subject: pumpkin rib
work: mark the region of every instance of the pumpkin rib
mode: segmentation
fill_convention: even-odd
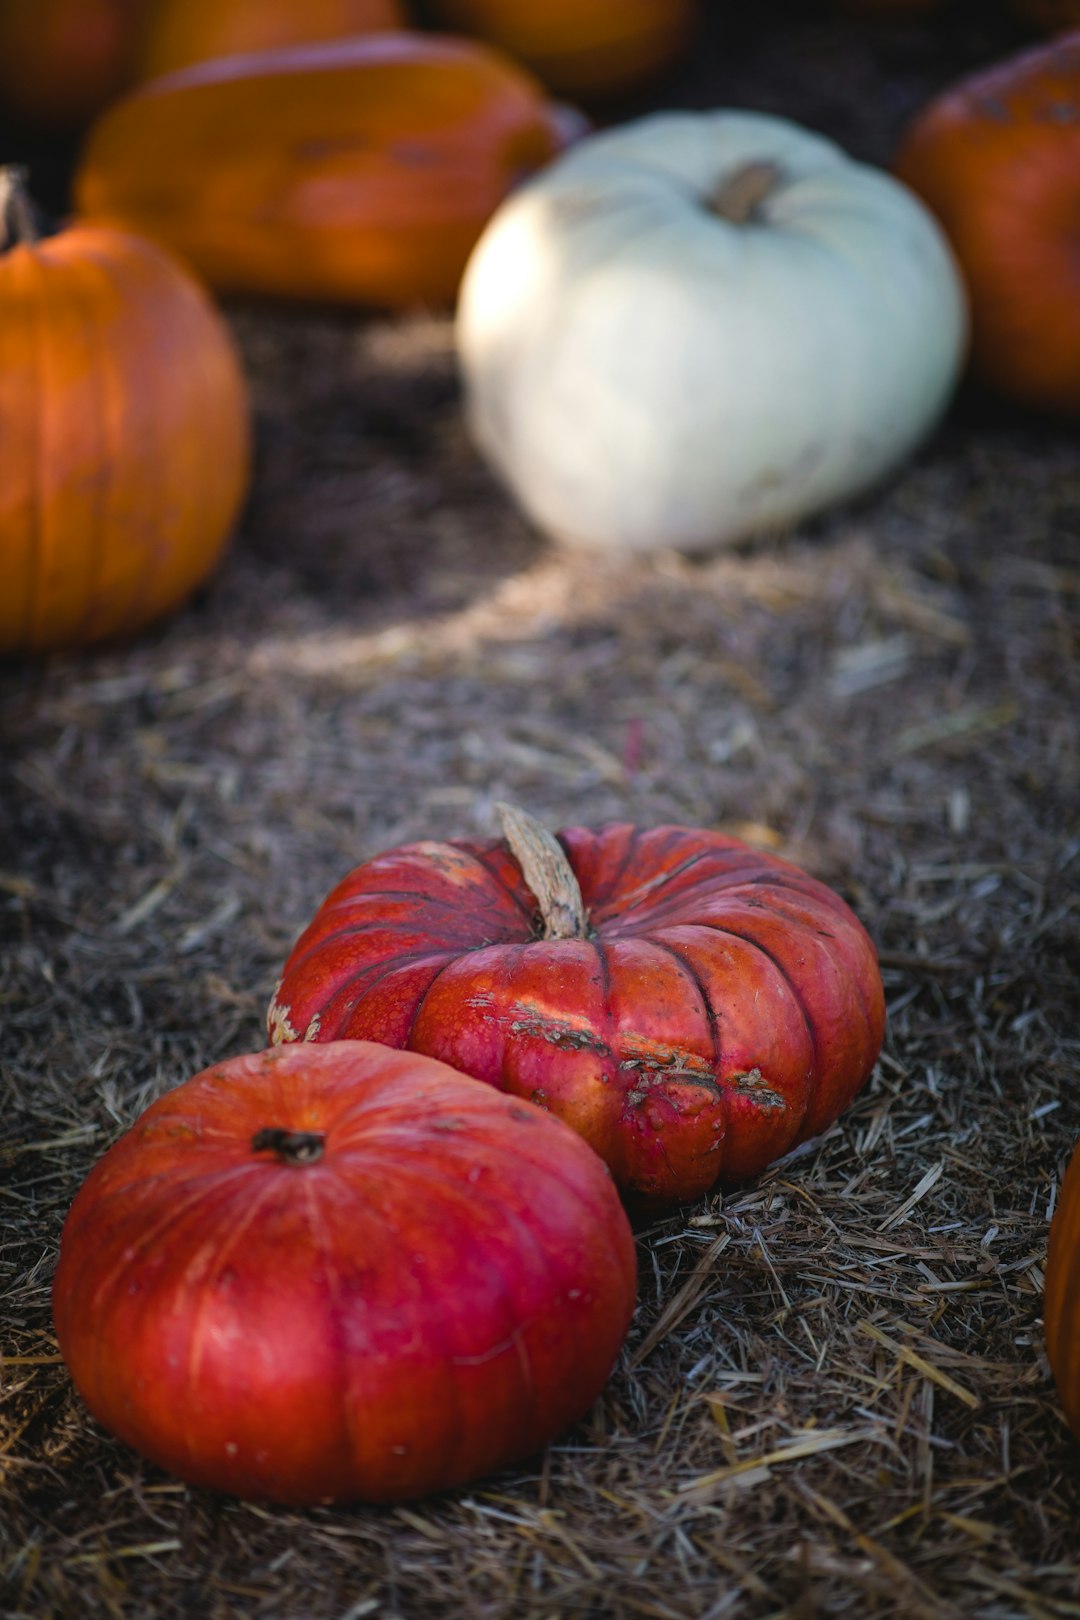
[[[108,515],[115,485],[115,467],[110,445],[117,440],[116,386],[110,347],[105,341],[95,302],[89,295],[90,289],[80,286],[80,280],[86,280],[88,266],[79,261],[68,268],[70,293],[74,302],[82,305],[82,322],[89,347],[95,351],[94,359],[87,369],[96,397],[96,408],[86,416],[93,421],[98,443],[97,463],[101,469],[101,477],[94,482],[93,518],[89,533],[85,600],[81,618],[73,627],[76,638],[92,637],[95,603],[101,601],[108,537]]]
[[[669,953],[686,972],[698,993],[712,1041],[712,1057],[714,1072],[718,1077],[722,1074],[724,1061],[724,1050],[720,1024],[720,1015],[707,991],[704,981],[692,960],[670,943],[647,935],[651,942]],[[726,1145],[730,1133],[731,1119],[731,1097],[729,1088],[718,1082],[717,1091],[723,1114],[723,1138]]]

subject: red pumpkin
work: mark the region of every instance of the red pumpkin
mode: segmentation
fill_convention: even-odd
[[[526,70],[477,43],[416,34],[388,33],[198,64],[149,83],[110,110],[93,128],[75,178],[75,196],[81,214],[141,231],[173,248],[219,290],[273,297],[356,302],[391,307],[452,302],[468,256],[490,214],[522,176],[544,164],[565,144],[569,127]]]
[[[1075,1435],[1080,1439],[1080,1146],[1078,1142],[1063,1180],[1050,1230],[1044,1292],[1044,1327],[1048,1356],[1066,1417]]]
[[[337,39],[378,31],[405,28],[408,20],[398,0],[157,0],[147,20],[139,64],[141,76],[148,79],[195,63],[232,55]]]
[[[875,952],[862,926],[839,896],[792,865],[716,833],[666,825],[647,831],[626,825],[566,829],[554,841],[528,820],[506,812],[509,843],[422,843],[392,850],[358,867],[331,893],[292,951],[268,1013],[272,1041],[363,1037],[436,1056],[471,1075],[544,1106],[574,1126],[608,1163],[618,1184],[630,1194],[664,1202],[696,1197],[721,1178],[746,1177],[833,1121],[869,1076],[882,1040],[885,1006]]]
[[[1080,215],[1080,32],[1050,42],[963,79],[917,115],[895,158],[895,172],[936,212],[954,248],[970,292],[973,325],[972,360],[975,371],[992,387],[1024,404],[1069,414],[1080,412],[1080,253],[1077,249],[1077,220]]]
[[[601,99],[626,94],[661,76],[686,51],[696,24],[697,0],[430,0],[431,13],[443,26],[484,38],[527,64],[553,89],[574,99]]]
[[[67,1215],[54,1287],[54,1313],[60,1348],[90,1411],[125,1442],[188,1481],[246,1496],[299,1504],[342,1499],[401,1500],[472,1479],[530,1456],[588,1410],[611,1370],[633,1311],[636,1277],[633,1237],[608,1174],[579,1138],[541,1110],[495,1093],[429,1060],[360,1042],[245,1055],[207,1070],[155,1103],[92,1171]]]
[[[133,74],[139,25],[148,0],[0,0],[0,107],[29,122],[72,127],[90,118],[126,87]]]
[[[16,170],[0,173],[0,548],[4,566],[0,603],[0,653],[40,653],[133,633],[175,607],[210,574],[219,559],[246,489],[249,463],[249,423],[246,385],[229,332],[198,282],[158,247],[126,232],[77,224],[39,241]]]

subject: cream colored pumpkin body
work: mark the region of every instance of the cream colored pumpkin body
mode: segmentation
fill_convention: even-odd
[[[662,546],[702,549],[785,524],[866,488],[898,464],[931,428],[951,395],[963,360],[967,328],[965,295],[944,237],[921,204],[886,173],[851,161],[836,145],[789,122],[754,113],[659,114],[583,141],[519,191],[496,213],[473,253],[461,290],[456,331],[469,419],[476,441],[534,520],[552,535],[585,546],[639,551]],[[712,212],[709,201],[741,170],[762,162],[777,167],[777,182],[748,222],[735,223]]]

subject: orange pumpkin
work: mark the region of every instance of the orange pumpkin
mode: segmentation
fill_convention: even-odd
[[[399,0],[157,0],[145,31],[139,66],[141,78],[155,77],[204,60],[407,27],[407,19]]]
[[[895,170],[937,214],[952,244],[970,289],[973,323],[972,363],[977,373],[994,388],[1028,405],[1069,414],[1080,412],[1080,255],[1077,251],[1077,221],[1080,216],[1080,33],[1070,34],[1019,54],[960,81],[917,115],[895,158]]]
[[[129,83],[133,72],[138,25],[147,0],[0,0],[0,103],[7,112],[28,122],[62,126],[78,124],[93,116]]]
[[[1044,1328],[1048,1355],[1066,1417],[1074,1433],[1080,1440],[1080,1146],[1078,1142],[1063,1180],[1050,1231],[1044,1293]]]
[[[566,138],[558,116],[528,73],[480,44],[417,34],[389,33],[206,63],[152,82],[108,111],[92,132],[75,179],[75,195],[82,214],[128,225],[166,243],[190,261],[214,287],[251,294],[354,302],[392,307],[452,302],[469,252],[490,215],[514,182],[552,157]]]
[[[76,225],[46,240],[34,240],[31,216],[16,173],[4,171],[0,215],[4,223],[0,261],[0,551],[5,565],[0,601],[0,652],[26,654],[73,647],[135,631],[175,606],[210,573],[223,547],[246,487],[249,434],[245,384],[226,328],[197,282],[156,246],[113,229]]]
[[[1080,24],[1080,0],[1013,0],[1013,11],[1049,33]]]
[[[680,57],[692,36],[697,13],[696,0],[432,0],[429,10],[443,25],[492,41],[534,69],[546,83],[561,94],[588,100],[624,94],[658,77]]]

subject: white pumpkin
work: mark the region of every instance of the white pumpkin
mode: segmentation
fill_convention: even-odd
[[[473,438],[531,518],[550,535],[583,546],[636,552],[661,547],[704,549],[784,525],[873,485],[905,458],[934,425],[954,390],[966,351],[967,315],[964,289],[943,235],[923,205],[888,173],[853,161],[832,142],[783,119],[747,112],[656,114],[582,140],[502,204],[475,247],[462,284],[455,332]]]

